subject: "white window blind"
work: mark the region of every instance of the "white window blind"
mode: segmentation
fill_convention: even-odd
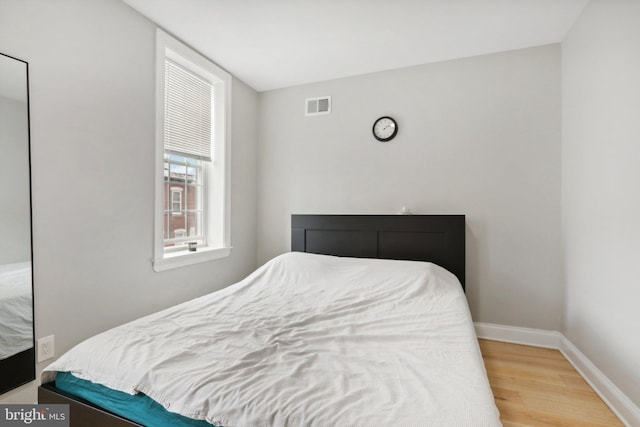
[[[211,161],[212,120],[212,110],[213,88],[211,83],[168,58],[165,61],[165,97],[164,122],[165,126],[164,139],[164,146],[165,150],[173,153],[208,161]]]

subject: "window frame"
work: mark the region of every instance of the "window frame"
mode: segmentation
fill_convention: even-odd
[[[156,89],[155,166],[155,193],[153,269],[157,272],[222,258],[231,254],[230,196],[230,180],[231,103],[231,86],[232,80],[230,74],[196,51],[158,28],[156,34]],[[205,226],[206,244],[198,246],[197,251],[191,251],[185,246],[184,250],[164,250],[164,222],[165,200],[164,175],[164,129],[165,61],[167,57],[197,73],[210,79],[214,87],[213,141],[212,146],[213,154],[210,169],[206,174],[206,191],[203,195],[205,212],[203,219]]]

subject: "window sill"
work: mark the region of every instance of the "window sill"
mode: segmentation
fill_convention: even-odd
[[[232,247],[216,248],[208,248],[198,248],[198,250],[194,252],[188,251],[188,250],[166,253],[163,258],[154,260],[153,265],[154,271],[158,272],[200,263],[229,256],[231,252]]]

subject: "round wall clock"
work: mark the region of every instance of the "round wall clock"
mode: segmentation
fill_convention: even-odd
[[[385,142],[392,140],[397,134],[398,130],[398,126],[396,122],[393,118],[386,116],[378,118],[374,123],[372,131],[374,136],[378,141]]]

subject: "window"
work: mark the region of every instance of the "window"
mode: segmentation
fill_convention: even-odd
[[[182,196],[183,188],[171,187],[171,215],[182,215]],[[166,235],[165,238],[166,240]]]
[[[190,48],[159,29],[157,35],[156,72],[156,200],[155,218],[154,269],[160,271],[226,256],[230,254],[229,181],[229,154],[230,102],[231,80],[230,75]],[[196,242],[197,251],[188,251],[190,242]]]

